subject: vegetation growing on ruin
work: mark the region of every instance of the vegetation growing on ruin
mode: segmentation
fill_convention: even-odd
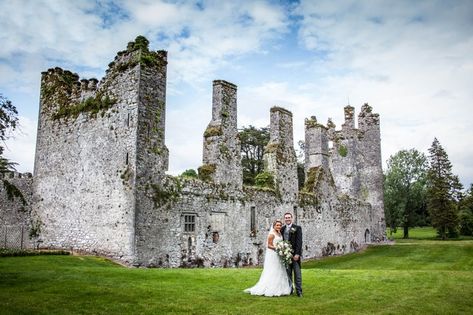
[[[221,136],[223,133],[222,129],[220,125],[209,125],[206,129],[204,133],[204,136],[205,138],[217,136]]]
[[[57,67],[58,68],[47,70],[49,71],[42,74],[47,76],[47,82],[41,86],[41,98],[43,104],[54,105],[58,106],[58,111],[70,105],[71,100],[70,97],[71,96],[74,84],[79,85],[79,77],[78,75],[67,70],[63,70]],[[48,110],[47,108],[43,108],[44,110]],[[53,74],[49,72],[54,71]]]
[[[345,157],[347,156],[348,152],[348,150],[346,146],[342,144],[340,144],[338,148],[338,152],[340,156]]]
[[[274,177],[272,173],[270,172],[265,171],[263,172],[258,174],[255,178],[255,185],[259,187],[265,187],[269,188],[274,189],[275,185]]]
[[[219,146],[219,151],[221,155],[222,158],[227,159],[227,160],[231,158],[230,150],[227,145],[226,145],[222,143]]]
[[[312,192],[314,191],[323,175],[323,168],[319,166],[320,167],[313,167],[308,170],[305,184],[303,190],[303,191],[308,192]]]
[[[125,62],[118,63],[116,68],[119,72],[123,72],[128,69],[132,68],[138,64],[141,64],[142,68],[151,67],[161,67],[167,62],[163,60],[160,55],[164,53],[164,51],[160,51],[156,52],[149,50],[149,42],[147,38],[140,35],[135,38],[135,41],[128,43],[126,50],[118,52],[118,56],[136,51],[140,51],[139,55]],[[114,62],[109,64],[110,69],[117,64]]]
[[[169,203],[169,202],[173,202],[177,200],[181,194],[182,186],[179,177],[168,176],[165,178],[169,180],[163,182],[160,186],[159,184],[151,183],[146,184],[146,190],[152,190],[151,196],[154,206],[154,208],[158,208],[163,206]]]
[[[315,127],[327,129],[325,126],[317,122],[317,120],[315,116],[311,116],[311,118],[307,119],[305,119],[304,123],[306,128],[317,128]]]
[[[206,181],[212,181],[212,177],[216,170],[216,165],[214,164],[204,164],[198,168],[198,175],[201,180]]]
[[[111,98],[107,95],[104,95],[98,92],[97,95],[93,97],[89,97],[86,99],[78,103],[73,103],[68,106],[60,106],[57,112],[53,114],[53,119],[57,120],[63,118],[76,118],[81,113],[89,113],[91,117],[95,117],[100,112],[104,113],[108,109],[116,103],[116,99]]]

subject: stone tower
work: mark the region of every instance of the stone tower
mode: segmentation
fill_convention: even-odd
[[[348,105],[344,109],[345,122],[342,125],[342,130],[331,132],[332,137],[330,140],[332,141],[333,145],[331,157],[331,169],[337,186],[342,192],[357,198],[360,191],[360,179],[358,170],[360,166],[358,162],[359,142],[358,140],[359,132],[355,127],[354,112],[354,107]]]
[[[360,176],[362,184],[361,191],[362,198],[372,206],[372,239],[383,240],[385,235],[386,228],[384,214],[384,203],[383,180],[381,148],[380,125],[379,114],[372,112],[372,107],[365,103],[361,108],[358,118],[358,127],[363,136],[360,142],[360,146],[362,151],[363,165]]]
[[[220,184],[228,184],[236,188],[242,188],[241,149],[237,126],[237,86],[224,80],[214,80],[213,85],[212,118],[207,128],[204,133],[203,154],[203,165],[199,169],[201,177],[210,179],[214,182]]]
[[[265,149],[264,159],[266,170],[272,173],[274,177],[276,191],[280,194],[282,202],[294,203],[297,199],[298,188],[297,167],[296,157],[293,144],[293,128],[292,113],[287,110],[280,107],[272,107],[270,111],[270,139],[268,144]],[[287,209],[284,211],[291,211],[294,209]]]
[[[316,168],[320,167],[325,170],[329,169],[328,137],[327,134],[328,128],[318,123],[316,117],[312,116],[311,118],[305,120],[305,173],[307,174],[310,169],[316,167]]]
[[[43,245],[48,247],[69,248],[108,255],[129,262],[133,261],[135,253],[135,216],[140,207],[143,181],[152,176],[157,177],[165,173],[168,163],[168,151],[164,143],[164,122],[166,74],[166,51],[153,52],[148,50],[148,41],[139,35],[135,41],[128,44],[127,50],[119,52],[110,64],[105,77],[98,84],[96,79],[78,81],[79,75],[57,68],[42,73],[40,104],[33,186],[35,211],[42,225],[41,234]]]

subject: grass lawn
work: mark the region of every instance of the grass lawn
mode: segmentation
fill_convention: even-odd
[[[373,246],[361,253],[303,262],[303,281],[304,297],[300,299],[294,296],[271,298],[251,296],[241,291],[255,284],[261,272],[260,268],[224,269],[128,269],[98,257],[60,256],[0,257],[0,314],[340,314],[473,314],[473,240],[443,241],[425,238],[418,240],[400,240],[393,245]]]

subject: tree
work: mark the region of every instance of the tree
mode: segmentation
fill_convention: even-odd
[[[466,193],[464,198],[460,201],[459,206],[459,214],[460,234],[465,235],[469,235],[469,236],[473,235],[473,184],[471,184],[469,189]]]
[[[198,176],[197,172],[193,169],[188,169],[184,171],[180,176],[185,177],[194,178],[198,178]]]
[[[18,113],[16,107],[6,98],[0,93],[0,173],[4,173],[6,172],[13,171],[16,164],[10,161],[3,157],[3,151],[4,149],[2,145],[4,141],[11,137],[11,133],[17,128],[18,124]]]
[[[429,157],[428,184],[427,199],[428,209],[430,214],[433,227],[437,229],[439,235],[443,240],[449,236],[455,236],[458,226],[459,221],[457,203],[461,195],[461,185],[457,176],[452,174],[452,166],[445,151],[438,140],[435,138],[429,150]]]
[[[390,157],[387,163],[388,168],[384,177],[385,211],[386,220],[391,229],[391,233],[395,232],[398,226],[402,226],[404,231],[403,238],[408,238],[409,228],[416,225],[421,221],[425,221],[426,205],[426,190],[427,160],[424,154],[414,149],[402,150]]]
[[[255,185],[255,177],[264,171],[264,163],[263,158],[265,146],[268,144],[270,136],[268,127],[264,127],[259,129],[251,125],[248,127],[244,127],[239,133],[241,144],[243,179],[243,183],[247,185]]]

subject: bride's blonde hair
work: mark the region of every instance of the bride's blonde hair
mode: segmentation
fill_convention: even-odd
[[[283,225],[282,221],[278,219],[274,221],[272,227],[274,228],[277,222],[278,224],[278,222],[281,223],[281,225]]]

